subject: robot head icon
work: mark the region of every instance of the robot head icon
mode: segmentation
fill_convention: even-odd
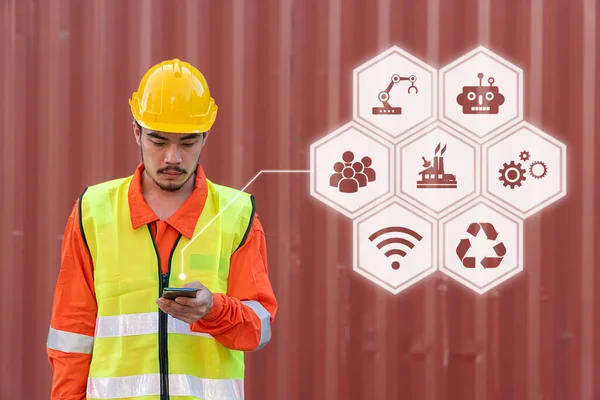
[[[499,87],[493,85],[495,81],[493,77],[489,77],[488,80],[489,86],[483,86],[482,81],[484,74],[480,72],[477,76],[479,79],[479,86],[463,86],[463,92],[457,96],[457,103],[463,107],[463,114],[498,114],[499,108],[505,101],[504,95],[499,92]]]

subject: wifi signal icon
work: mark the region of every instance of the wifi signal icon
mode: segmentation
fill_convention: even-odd
[[[403,258],[409,250],[413,249],[415,245],[411,240],[401,237],[394,236],[387,239],[383,240],[376,244],[377,249],[381,249],[387,245],[395,245],[385,252],[385,256],[389,258],[395,255],[398,255]],[[406,227],[392,226],[394,227],[386,227],[375,232],[369,236],[369,240],[373,242],[383,235],[390,233],[402,233],[407,235],[411,238],[416,239],[416,241],[420,241],[424,238],[416,232]],[[400,261],[392,261],[391,267],[396,270],[400,268]],[[400,246],[406,246],[408,250],[403,250]]]

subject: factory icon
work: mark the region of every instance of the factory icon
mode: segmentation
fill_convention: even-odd
[[[456,175],[447,173],[445,172],[444,158],[443,154],[445,153],[447,146],[445,145],[440,149],[441,144],[438,142],[433,155],[433,166],[424,156],[422,157],[424,170],[420,171],[419,174],[421,178],[417,182],[417,188],[438,188],[436,189],[445,188],[457,188],[457,182]]]

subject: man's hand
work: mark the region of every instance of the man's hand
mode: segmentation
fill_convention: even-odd
[[[158,298],[156,302],[160,309],[171,316],[187,323],[192,324],[203,318],[211,309],[214,301],[212,293],[203,285],[199,281],[187,283],[183,287],[199,288],[195,298],[177,297],[174,301],[169,299],[162,298]]]

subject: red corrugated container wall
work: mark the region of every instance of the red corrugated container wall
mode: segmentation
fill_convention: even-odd
[[[0,250],[2,259],[0,285],[0,399],[48,399],[51,377],[45,349],[53,291],[59,268],[61,236],[72,204],[86,185],[132,173],[139,160],[127,100],[150,64],[176,57],[190,61],[204,72],[220,107],[219,118],[201,159],[210,179],[240,189],[261,169],[309,169],[309,145],[352,118],[352,70],[394,44],[438,69],[481,44],[524,69],[524,119],[568,145],[568,196],[525,221],[525,271],[486,295],[479,295],[437,274],[394,296],[352,271],[352,222],[310,196],[308,173],[263,174],[250,186],[268,236],[270,273],[280,304],[272,342],[264,350],[247,356],[247,399],[413,399],[417,400],[600,399],[600,318],[599,228],[600,218],[598,174],[600,95],[599,7],[594,0],[561,0],[548,3],[541,0],[413,0],[147,1],[4,0],[1,7],[0,76],[1,141]]]

